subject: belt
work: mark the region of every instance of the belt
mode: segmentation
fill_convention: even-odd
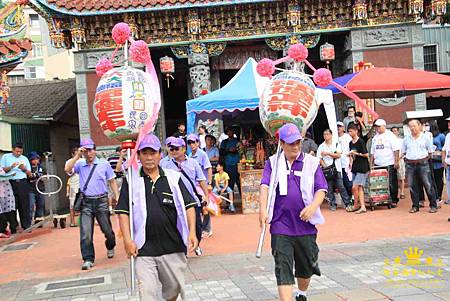
[[[406,159],[405,161],[407,164],[411,164],[415,165],[424,164],[428,162],[428,158],[421,158],[423,159],[414,160],[410,160]]]
[[[10,181],[16,182],[20,182],[28,180],[24,178],[25,179],[13,179]]]
[[[104,194],[93,196],[85,196],[85,199],[99,199],[106,198],[108,196],[105,192]]]

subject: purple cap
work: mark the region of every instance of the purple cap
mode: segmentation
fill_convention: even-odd
[[[165,145],[168,146],[174,141],[178,138],[172,136],[170,137],[168,137],[165,141]]]
[[[191,134],[187,136],[187,140],[190,141],[199,141],[199,137],[195,134]]]
[[[141,150],[145,148],[150,148],[156,151],[159,151],[161,148],[161,144],[158,138],[153,134],[147,134],[141,141],[139,145],[138,150]]]
[[[84,138],[81,140],[80,147],[81,147],[89,149],[93,149],[95,148],[95,144],[93,140],[90,138]]]
[[[186,145],[185,141],[183,140],[185,139],[179,138],[175,138],[172,142],[171,140],[170,146],[181,147],[185,147]]]
[[[296,125],[291,123],[288,123],[284,125],[279,129],[279,138],[285,142],[289,144],[293,143],[298,140],[302,140],[303,139],[301,135],[299,130]]]

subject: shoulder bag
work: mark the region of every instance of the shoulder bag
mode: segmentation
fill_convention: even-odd
[[[80,212],[81,210],[83,200],[85,197],[84,192],[85,192],[87,188],[94,171],[97,165],[95,163],[89,174],[86,182],[82,191],[81,189],[77,192],[74,204],[74,208],[73,208],[75,212]]]

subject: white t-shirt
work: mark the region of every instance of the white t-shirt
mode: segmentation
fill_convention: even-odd
[[[72,172],[68,174],[69,178],[68,179],[68,183],[71,189],[78,190],[79,188],[79,175],[73,171],[73,169],[72,168]],[[65,165],[66,167],[67,163],[72,159],[70,159],[66,161]]]
[[[390,130],[386,130],[385,133],[381,134],[377,133],[372,140],[371,153],[374,157],[374,161],[375,165],[380,166],[387,166],[395,164],[395,159],[394,152],[401,150],[401,145],[399,144],[399,140]]]
[[[345,133],[340,137],[338,138],[342,151],[342,155],[340,160],[343,168],[349,167],[350,161],[348,156],[347,156],[350,151],[349,145],[352,140],[351,136],[349,134]]]
[[[333,163],[333,158],[330,156],[321,157],[323,156],[321,154],[323,151],[333,153],[337,152],[342,154],[342,150],[340,144],[338,143],[333,143],[329,146],[324,141],[318,148],[317,153],[317,157],[322,159],[327,167],[332,165]],[[339,172],[343,171],[342,170],[341,164],[339,159],[335,159],[335,165],[338,171]]]
[[[445,162],[446,163],[450,165],[450,133],[446,134],[445,143],[443,147],[442,151],[446,151],[446,155]]]

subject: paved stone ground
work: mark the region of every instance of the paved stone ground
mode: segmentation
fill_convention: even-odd
[[[450,234],[426,237],[379,241],[354,244],[322,245],[320,255],[321,277],[314,277],[310,287],[308,300],[317,301],[343,301],[384,300],[409,301],[422,300],[426,301],[443,300],[450,300]],[[187,275],[186,299],[191,301],[238,300],[277,300],[277,293],[275,279],[273,273],[273,261],[269,253],[257,260],[252,253],[195,258],[189,258],[189,271]],[[45,279],[15,282],[0,285],[0,300],[14,300],[18,301],[33,300],[58,300],[77,301],[100,300],[139,300],[139,297],[130,297],[128,290],[129,269],[125,263],[119,267],[111,269],[102,269],[98,267],[89,272],[83,273],[69,279]],[[83,278],[103,277],[104,284],[49,291],[44,291],[48,283],[66,281]],[[408,260],[404,253],[405,249],[411,255]],[[416,257],[415,247],[419,247]]]

